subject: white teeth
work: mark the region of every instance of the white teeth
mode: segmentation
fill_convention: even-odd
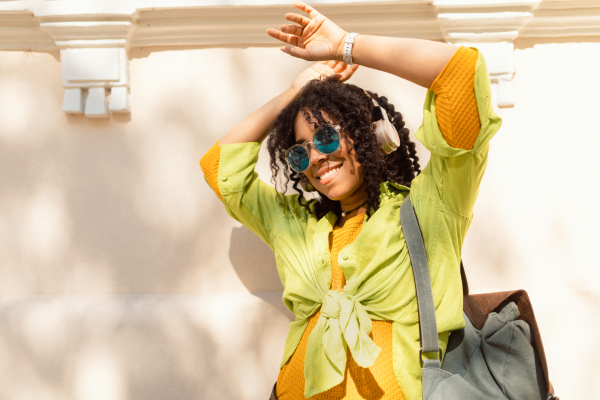
[[[322,175],[319,179],[322,180],[327,178],[333,174],[335,174],[338,170],[339,172],[340,167],[333,169]]]

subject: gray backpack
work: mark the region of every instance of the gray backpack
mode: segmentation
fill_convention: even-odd
[[[558,400],[549,379],[544,350],[532,307],[526,292],[522,290],[516,291],[469,295],[465,272],[461,262],[461,274],[463,281],[463,312],[466,328],[450,333],[447,350],[442,364],[440,356],[436,359],[422,359],[422,353],[441,355],[438,339],[436,319],[428,264],[421,232],[412,204],[408,195],[401,205],[401,224],[411,259],[417,295],[421,341],[423,400]]]

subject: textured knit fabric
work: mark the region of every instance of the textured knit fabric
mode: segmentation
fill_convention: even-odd
[[[390,321],[373,321],[371,336],[373,340],[382,350],[374,365],[368,368],[362,368],[355,363],[349,353],[345,379],[338,385],[326,391],[312,397],[311,400],[332,400],[345,399],[350,400],[373,399],[389,399],[400,400],[404,398],[395,377],[393,370],[392,339],[392,326]],[[288,362],[282,367],[277,382],[277,400],[304,400],[304,361],[307,341],[320,316],[320,311],[311,317],[304,333],[294,353]],[[346,283],[345,277],[337,262],[339,251],[353,242],[362,227],[365,215],[361,214],[346,221],[343,227],[335,226],[330,236],[331,272],[332,270],[331,290],[342,291]]]
[[[412,272],[399,217],[400,204],[409,193],[422,229],[430,270],[441,347],[445,352],[449,332],[463,327],[462,294],[459,266],[462,244],[471,221],[473,208],[487,160],[488,143],[500,126],[502,120],[492,111],[488,73],[483,58],[478,53],[473,86],[481,127],[472,149],[450,147],[441,131],[436,116],[436,94],[429,89],[424,105],[423,124],[415,135],[432,153],[429,163],[413,181],[411,189],[391,182],[383,182],[380,187],[380,208],[367,219],[355,240],[340,251],[337,261],[347,281],[343,291],[330,290],[332,275],[328,240],[338,217],[332,212],[318,220],[297,203],[297,195],[278,194],[273,187],[260,181],[254,171],[261,143],[226,144],[221,147],[218,171],[218,187],[227,212],[254,232],[274,251],[279,274],[284,286],[283,301],[297,318],[291,323],[281,366],[285,365],[296,350],[312,316],[320,309],[320,313],[306,343],[304,373],[306,398],[326,391],[344,381],[349,353],[355,362],[365,368],[374,365],[382,349],[371,340],[372,320],[391,321],[394,376],[407,400],[421,399],[421,370],[419,360],[419,341],[418,314]]]
[[[209,185],[215,192],[222,201],[224,201],[219,191],[218,184],[218,171],[220,156],[220,147],[217,141],[211,148],[202,158],[200,161],[200,165],[204,173],[205,179]]]
[[[481,126],[477,106],[477,101],[474,94],[474,83],[475,65],[477,61],[477,51],[462,46],[455,54],[431,86],[431,90],[437,95],[436,103],[437,121],[442,132],[444,138],[450,146],[469,150],[473,148],[476,139]]]

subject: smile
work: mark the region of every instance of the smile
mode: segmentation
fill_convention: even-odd
[[[343,164],[338,167],[330,170],[318,178],[319,179],[321,184],[325,184],[331,181],[339,172]]]

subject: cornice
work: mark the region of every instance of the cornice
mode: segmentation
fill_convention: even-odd
[[[116,2],[56,0],[18,1],[0,1],[0,50],[54,51],[73,46],[84,47],[97,41],[94,46],[122,46],[126,48],[165,47],[173,46],[216,47],[278,46],[264,33],[265,27],[278,26],[282,23],[282,14],[293,10],[290,5],[280,5],[281,1],[197,1],[173,0],[168,2],[147,0]],[[315,2],[321,11],[333,19],[346,29],[368,34],[379,34],[456,42],[463,40],[489,42],[538,37],[600,36],[600,2],[596,0],[507,1],[489,0],[452,0],[418,1],[343,2]]]
[[[63,83],[69,90],[65,97],[64,111],[104,117],[111,112],[129,112],[127,61],[132,48],[146,50],[221,47],[272,47],[280,45],[265,34],[266,27],[276,27],[283,23],[282,14],[294,10],[291,4],[282,4],[282,0],[243,1],[239,0],[137,0],[122,1],[110,0],[100,2],[93,0],[52,0],[0,1],[0,50],[60,51],[63,64]],[[380,1],[376,2],[329,0],[317,0],[310,3],[345,29],[366,34],[417,38],[473,45],[483,50],[487,59],[511,59],[512,43],[517,38],[552,37],[600,37],[600,2],[596,0],[549,0],[511,1],[489,0]],[[489,63],[491,80],[508,89],[515,69],[502,61]],[[70,75],[91,58],[114,74],[90,74],[90,79],[71,79]],[[92,91],[102,104],[112,100],[112,106],[88,107],[85,99],[91,88],[103,88],[107,91],[104,99],[99,89]],[[499,105],[510,106],[515,103],[506,97]],[[113,101],[113,96],[126,96],[118,101]]]

